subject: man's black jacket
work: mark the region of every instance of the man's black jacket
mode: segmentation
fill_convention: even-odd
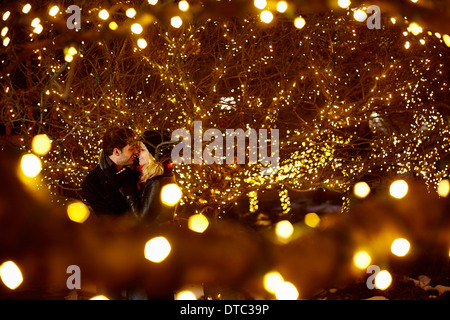
[[[82,190],[85,199],[97,215],[105,214],[110,215],[121,215],[131,211],[134,205],[139,193],[137,186],[139,179],[138,173],[131,168],[127,167],[118,171],[112,161],[102,152],[100,156],[99,164],[86,176],[82,183]]]

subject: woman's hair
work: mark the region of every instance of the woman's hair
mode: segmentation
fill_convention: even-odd
[[[156,161],[155,160],[152,154],[149,151],[149,161],[145,164],[142,167],[140,180],[143,182],[147,181],[147,180],[159,175],[162,175],[164,172],[164,168],[162,164]]]

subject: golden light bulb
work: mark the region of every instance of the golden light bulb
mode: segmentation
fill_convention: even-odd
[[[6,27],[2,28],[1,32],[1,36],[5,37],[9,29],[7,28],[9,27],[4,26]]]
[[[31,5],[29,4],[25,4],[22,9],[22,12],[26,14],[31,10]]]
[[[107,20],[109,18],[109,14],[107,10],[105,9],[104,9],[100,11],[98,15],[102,20]]]
[[[183,0],[179,2],[178,5],[178,6],[180,10],[185,12],[185,11],[189,10],[189,3],[187,1]]]
[[[110,300],[110,299],[103,295],[98,295],[96,296],[95,296],[89,299],[90,300]]]
[[[338,0],[338,3],[339,7],[344,8],[344,9],[350,6],[351,3],[350,0]]]
[[[306,22],[304,18],[302,17],[297,17],[294,21],[294,26],[299,29],[303,28],[306,24]]]
[[[39,155],[44,155],[48,153],[51,149],[52,144],[50,139],[47,135],[43,134],[38,134],[33,138],[32,143],[32,148],[33,152]]]
[[[65,58],[64,58],[66,62],[70,62],[69,63],[73,61],[73,56],[69,54],[65,55]]]
[[[39,24],[40,20],[39,18],[36,18],[32,20],[31,25],[31,26],[35,28],[38,24]]]
[[[181,190],[177,184],[173,183],[164,186],[161,191],[161,199],[164,204],[171,206],[173,206],[178,203],[182,196],[182,194]]]
[[[21,169],[25,176],[32,178],[36,177],[40,172],[42,170],[42,166],[41,161],[38,157],[32,154],[27,154],[22,157],[21,162]]]
[[[147,41],[145,39],[141,38],[140,37],[137,41],[137,44],[139,48],[143,49],[147,47]]]
[[[390,187],[390,195],[395,198],[400,199],[406,196],[406,195],[408,191],[408,184],[403,180],[397,180],[392,183]]]
[[[414,23],[411,23],[407,29],[409,31],[414,35],[417,35],[423,32],[422,26],[421,28],[417,23],[413,22]]]
[[[367,16],[367,14],[362,10],[359,9],[355,11],[353,17],[354,15],[354,19],[360,22],[362,22],[366,20]]]
[[[143,27],[138,23],[133,23],[131,27],[131,31],[136,34],[141,34],[143,31]]]
[[[406,255],[409,251],[410,247],[410,242],[403,238],[399,238],[394,240],[391,246],[391,252],[395,255],[401,257]]]
[[[59,7],[56,5],[52,7],[51,8],[49,11],[49,15],[51,16],[55,16],[59,11]]]
[[[269,10],[265,10],[261,12],[260,17],[261,21],[265,22],[266,23],[270,23],[273,19],[273,15]]]
[[[115,21],[111,21],[108,26],[109,26],[110,29],[113,30],[113,31],[118,29],[118,25]]]
[[[276,10],[281,13],[283,13],[287,10],[288,6],[287,2],[285,1],[279,1],[277,4]]]
[[[284,280],[282,276],[279,272],[275,271],[271,271],[267,273],[266,273],[263,278],[263,284],[265,289],[269,292],[275,294],[276,290],[277,287],[284,282]]]
[[[316,213],[312,212],[307,214],[306,214],[304,218],[304,221],[306,225],[312,228],[316,228],[319,224],[320,222],[320,218]]]
[[[145,246],[144,252],[145,258],[152,262],[159,263],[166,259],[169,254],[171,250],[171,248],[170,244],[167,239],[161,236],[160,237],[156,237],[148,241]]]
[[[177,292],[175,295],[175,300],[197,300],[196,296],[195,295],[192,291],[188,290],[184,290]]]
[[[195,232],[202,233],[207,229],[209,225],[209,221],[208,220],[204,215],[200,214],[194,214],[189,217],[188,222],[188,228],[193,231]]]
[[[12,261],[8,261],[3,263],[0,267],[0,277],[3,282],[9,289],[14,290],[23,282],[23,277],[21,272],[18,266]]]
[[[362,250],[355,253],[355,255],[353,257],[353,262],[356,267],[362,270],[366,269],[370,264],[372,259],[371,258],[371,257],[366,251]]]
[[[171,24],[174,28],[178,28],[182,26],[183,22],[181,18],[182,17],[176,16],[175,16],[171,18]]]
[[[39,34],[43,31],[43,26],[40,24],[38,24],[33,31],[34,33]]]
[[[388,271],[386,270],[382,270],[375,276],[375,280],[374,280],[376,288],[382,290],[383,290],[387,289],[390,285],[392,281],[392,277]]]
[[[11,38],[8,37],[4,38],[3,42],[3,46],[5,46],[5,47],[9,45],[10,41],[10,39]]]
[[[73,222],[81,223],[85,222],[88,218],[90,214],[89,208],[82,202],[78,201],[71,204],[67,207],[67,214],[70,220],[75,221]]]
[[[286,281],[278,285],[275,292],[275,295],[278,300],[295,300],[299,297],[299,293],[296,287],[291,283]]]
[[[437,188],[437,192],[440,197],[447,197],[450,191],[450,183],[448,179],[444,179],[440,181]]]
[[[447,47],[450,47],[450,36],[446,34],[442,36],[443,40]]]
[[[275,227],[275,232],[279,240],[288,240],[292,235],[294,231],[294,228],[290,221],[286,220],[282,220],[277,223]]]
[[[10,14],[10,11],[6,11],[3,15],[2,17],[3,21],[5,21],[9,18]]]
[[[135,17],[136,13],[136,10],[134,8],[130,8],[126,10],[126,16],[130,18],[131,18]]]
[[[359,182],[355,184],[354,189],[354,193],[356,197],[360,198],[364,198],[368,196],[371,190],[369,186],[366,182]]]
[[[156,5],[158,2],[158,0],[148,0],[148,3],[152,5]]]
[[[254,0],[254,6],[257,8],[262,10],[263,9],[267,6],[267,1],[265,0]]]

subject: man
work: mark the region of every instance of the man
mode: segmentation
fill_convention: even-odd
[[[132,130],[128,128],[113,127],[106,131],[102,139],[102,149],[98,165],[87,176],[82,183],[82,190],[86,200],[97,215],[105,215],[119,216],[131,211],[135,204],[138,193],[137,185],[139,180],[138,174],[132,166],[136,155],[138,151],[134,143],[134,135]]]

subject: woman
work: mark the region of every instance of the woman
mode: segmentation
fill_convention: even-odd
[[[172,171],[169,155],[160,157],[161,146],[166,141],[170,141],[170,137],[165,136],[164,134],[158,131],[146,131],[142,137],[140,144],[139,154],[140,178],[139,187],[140,191],[139,206],[137,212],[138,218],[147,223],[165,223],[173,220],[175,207],[168,206],[162,203],[160,195],[162,188],[167,184],[176,183]],[[159,161],[155,160],[156,157]]]

